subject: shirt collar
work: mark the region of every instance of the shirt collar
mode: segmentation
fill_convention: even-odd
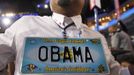
[[[56,23],[62,27],[65,27],[63,24],[66,16],[62,15],[63,14],[53,13],[52,18]],[[82,20],[81,16],[79,15],[71,17],[72,20],[75,24],[78,29],[81,28]]]

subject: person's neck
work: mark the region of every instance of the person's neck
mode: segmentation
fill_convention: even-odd
[[[74,16],[81,15],[79,14],[73,13],[75,14],[71,13],[73,14],[63,12],[62,14],[62,12],[57,14],[61,14],[68,17],[72,17]]]
[[[57,10],[53,12],[60,14],[61,14],[68,17],[72,17],[77,15],[81,15],[79,14],[81,13],[73,11],[69,10],[70,11],[61,10]]]

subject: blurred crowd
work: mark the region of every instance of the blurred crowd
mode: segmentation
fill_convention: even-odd
[[[108,28],[108,35],[109,33],[108,37],[107,35],[105,35],[105,33],[101,31],[102,35],[103,33],[106,37],[108,42],[109,47],[112,53],[115,58],[120,64],[122,69],[121,71],[121,75],[134,75],[134,42],[130,35],[129,36],[128,30],[126,26],[123,22],[119,20],[117,24],[112,26]]]

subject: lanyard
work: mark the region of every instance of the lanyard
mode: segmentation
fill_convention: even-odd
[[[68,25],[64,28],[59,25],[55,20],[53,20],[57,25],[57,26],[63,30],[62,32],[63,34],[64,39],[67,39],[68,38],[67,34],[66,29],[72,26],[75,26],[75,23],[73,22]],[[82,33],[81,29],[79,27],[79,33],[77,34],[77,38],[80,38]]]

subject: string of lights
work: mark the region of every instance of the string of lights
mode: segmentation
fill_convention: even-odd
[[[118,15],[117,14],[114,9],[113,11],[112,11],[109,13],[105,13],[99,14],[99,18],[100,30],[104,30],[105,29],[112,25],[114,25],[118,22],[116,20]],[[119,10],[121,15],[120,19],[122,20],[132,15],[133,13],[134,15],[133,5],[134,7],[134,1],[129,1],[125,2],[125,3],[121,5]],[[87,21],[89,27],[92,29],[96,28],[94,27],[95,21],[94,23],[94,18],[89,17],[88,19],[88,23]]]

